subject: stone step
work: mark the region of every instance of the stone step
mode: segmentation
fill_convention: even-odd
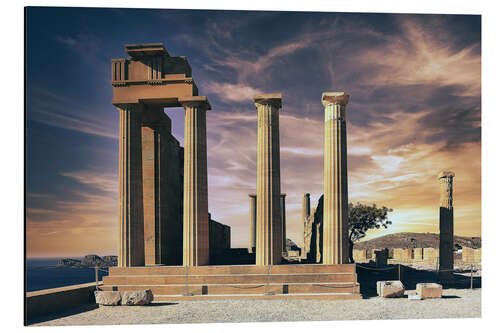
[[[186,285],[127,285],[103,286],[101,290],[112,290],[125,291],[150,289],[154,295],[181,295],[188,292],[194,295],[240,294],[262,294],[269,292],[280,294],[311,293],[360,293],[359,284],[348,282],[346,283],[301,284],[268,284],[238,284],[216,285],[189,285],[186,289]]]
[[[278,265],[270,266],[270,274],[307,273],[355,273],[356,269],[354,264],[336,265],[306,264],[300,265]],[[231,266],[201,266],[187,267],[188,275],[210,275],[233,274],[268,274],[268,266],[244,265],[233,265]],[[110,275],[186,275],[186,267],[180,266],[151,266],[147,267],[109,267]]]
[[[335,273],[333,274],[321,273],[319,274],[275,274],[271,275],[259,274],[244,274],[238,275],[234,274],[222,275],[191,275],[187,276],[179,275],[112,275],[103,277],[103,285],[135,285],[139,284],[146,285],[189,284],[236,284],[245,283],[249,284],[253,283],[257,284],[274,283],[288,284],[289,283],[313,283],[336,282],[357,282],[357,275],[349,273]]]
[[[313,299],[336,300],[347,300],[362,299],[361,294],[345,293],[310,293],[308,294],[284,294],[264,295],[260,294],[254,295],[255,294],[225,295],[204,295],[186,296],[180,295],[176,296],[166,295],[155,295],[153,302],[155,303],[172,302],[181,301],[214,300],[239,299]]]

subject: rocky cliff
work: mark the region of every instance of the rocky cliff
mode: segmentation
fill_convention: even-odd
[[[87,268],[102,267],[117,266],[117,256],[103,256],[102,259],[99,255],[91,254],[85,256],[83,260],[80,260],[68,258],[63,258],[59,260],[57,266],[62,266],[80,268]]]
[[[397,248],[439,248],[439,234],[429,233],[417,233],[406,232],[402,233],[395,233],[382,236],[369,240],[356,243],[353,249],[364,249]],[[481,248],[481,237],[470,237],[454,236],[454,244],[455,250],[465,247],[472,248]]]

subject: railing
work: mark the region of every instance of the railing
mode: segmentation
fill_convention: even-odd
[[[109,273],[108,270],[103,269],[98,266],[96,266],[94,267],[95,271],[95,284],[96,290],[102,290],[99,287],[99,271],[107,273]]]

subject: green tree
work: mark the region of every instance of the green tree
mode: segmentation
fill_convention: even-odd
[[[348,210],[349,214],[348,216],[349,238],[349,253],[350,261],[354,263],[353,254],[353,247],[355,242],[366,236],[366,231],[373,229],[379,229],[382,227],[387,228],[392,222],[388,220],[388,212],[392,212],[393,210],[384,206],[378,208],[375,203],[371,206],[362,204],[358,202],[356,205],[349,203]]]

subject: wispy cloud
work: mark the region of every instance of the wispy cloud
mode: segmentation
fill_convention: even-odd
[[[74,101],[62,95],[54,93],[46,89],[35,87],[28,91],[29,100],[28,109],[28,120],[36,121],[51,126],[106,138],[113,139],[118,139],[117,126],[105,118],[101,119],[95,116],[95,112],[91,112],[81,107],[77,101]],[[106,110],[102,114],[110,112]]]

